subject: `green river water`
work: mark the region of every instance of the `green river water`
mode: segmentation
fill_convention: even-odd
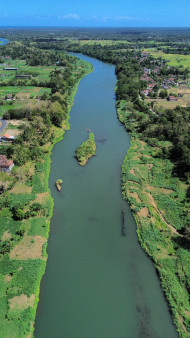
[[[44,338],[133,338],[141,337],[162,338],[178,337],[160,286],[159,280],[152,262],[146,255],[141,248],[138,241],[135,222],[128,206],[122,199],[120,187],[120,180],[121,166],[126,152],[130,145],[130,136],[116,118],[114,87],[116,83],[115,67],[86,56],[77,55],[81,58],[90,62],[94,65],[94,72],[83,78],[79,85],[75,99],[75,103],[71,110],[70,129],[64,136],[63,140],[55,145],[52,154],[52,162],[49,183],[54,201],[54,212],[51,222],[51,227],[48,245],[48,259],[46,272],[42,280],[35,329],[35,337]],[[80,167],[74,156],[76,148],[88,137],[87,128],[94,132],[97,145],[97,155],[89,160],[85,167]],[[122,209],[125,213],[126,237],[121,236],[122,221]],[[58,192],[55,187],[55,181],[59,178],[63,179],[62,192]]]

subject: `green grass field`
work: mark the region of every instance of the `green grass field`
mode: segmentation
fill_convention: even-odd
[[[172,54],[168,54],[161,52],[163,51],[158,51],[154,48],[150,48],[145,50],[148,52],[149,52],[149,54],[155,58],[157,58],[161,57],[161,58],[169,61],[168,64],[168,65],[173,66],[177,66],[190,67],[190,55]]]
[[[6,63],[6,67],[11,67],[18,68],[18,71],[25,71],[23,72],[31,71],[35,71],[39,74],[33,78],[36,78],[34,79],[43,80],[48,79],[49,77],[50,72],[54,70],[55,68],[54,66],[48,67],[42,66],[38,66],[32,67],[25,64],[27,63],[23,60],[11,60],[7,59],[9,60],[5,60],[3,64],[0,64],[0,74],[8,75],[8,77],[0,77],[0,80],[13,79],[15,78],[16,71],[10,71],[4,70]]]
[[[103,46],[108,46],[115,45],[120,43],[129,44],[129,45],[134,43],[132,42],[131,42],[123,40],[114,40],[116,41],[110,40],[79,40],[81,41],[77,41],[82,45],[92,45],[99,44]]]

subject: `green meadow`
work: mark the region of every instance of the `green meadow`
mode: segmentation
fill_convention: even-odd
[[[149,53],[149,54],[155,58],[159,58],[161,57],[163,59],[168,60],[168,65],[173,66],[177,66],[190,67],[190,55],[172,54],[167,54],[161,51],[158,51],[154,48],[149,48],[151,49],[146,49]]]

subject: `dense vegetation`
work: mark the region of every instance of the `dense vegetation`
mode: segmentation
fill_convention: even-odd
[[[96,153],[96,144],[94,138],[94,133],[90,133],[87,140],[85,141],[77,148],[76,153],[76,157],[79,162],[80,165],[85,165],[89,159],[91,157],[95,155]]]

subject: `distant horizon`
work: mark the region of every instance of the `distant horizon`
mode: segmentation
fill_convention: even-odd
[[[76,28],[83,29],[81,28],[87,29],[85,28],[92,29],[98,29],[96,28],[105,29],[190,29],[190,26],[135,26],[137,27],[133,26],[68,26],[54,25],[50,26],[46,25],[20,25],[22,26],[16,25],[12,25],[14,26],[8,25],[2,25],[4,26],[0,26],[0,30],[2,28],[64,28],[68,29],[73,28],[78,29]]]

